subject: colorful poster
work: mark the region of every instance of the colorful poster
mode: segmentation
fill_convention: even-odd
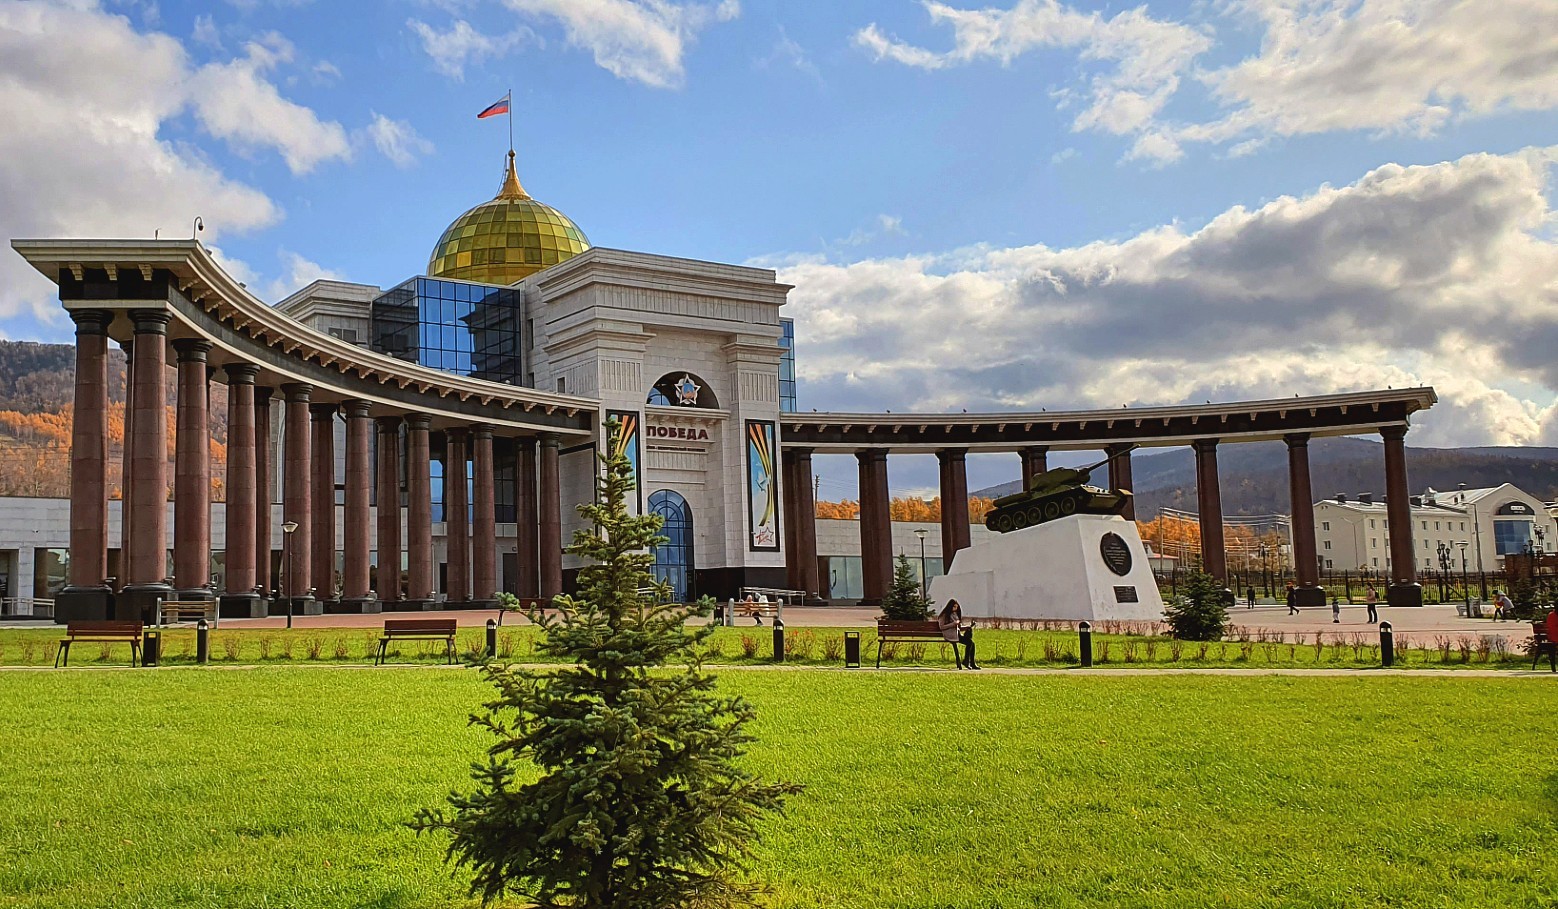
[[[779,504],[776,468],[778,456],[775,423],[770,421],[747,421],[749,517],[750,549],[755,550],[779,551]]]
[[[641,430],[641,417],[637,412],[608,410],[607,415],[608,426],[613,421],[618,422],[618,430],[615,436],[607,440],[612,454],[622,454],[626,456],[632,468],[635,482],[635,494],[632,498],[635,513],[642,514]]]

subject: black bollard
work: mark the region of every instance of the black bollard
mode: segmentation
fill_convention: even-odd
[[[784,628],[783,622],[776,616],[773,623],[773,658],[775,663],[782,663],[785,659],[785,651]]]
[[[497,622],[491,618],[486,621],[486,654],[487,658],[495,658],[497,649]]]
[[[197,626],[197,663],[203,665],[208,663],[210,658],[209,645],[209,626],[206,619],[200,619]]]
[[[1383,667],[1388,668],[1393,667],[1394,657],[1393,634],[1392,627],[1388,621],[1380,623],[1379,627],[1381,655]]]
[[[1079,650],[1082,668],[1090,668],[1093,664],[1093,657],[1091,624],[1085,620],[1078,625],[1079,637]]]

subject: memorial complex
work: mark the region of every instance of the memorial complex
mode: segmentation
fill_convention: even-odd
[[[892,453],[936,454],[940,464],[941,550],[947,561],[971,543],[965,459],[969,453],[1010,453],[1014,476],[1036,477],[1053,451],[1106,451],[1109,490],[1130,490],[1132,449],[1185,445],[1194,448],[1204,568],[1226,579],[1217,461],[1221,445],[1276,440],[1287,443],[1299,603],[1321,604],[1307,444],[1319,436],[1370,435],[1383,438],[1392,571],[1387,596],[1394,605],[1420,604],[1403,443],[1413,416],[1436,403],[1432,388],[1412,388],[1201,405],[1026,413],[801,413],[795,407],[795,328],[782,314],[788,290],[774,271],[592,246],[581,227],[522,188],[511,151],[496,197],[460,215],[434,244],[426,270],[389,287],[319,280],[279,302],[257,299],[193,239],[16,239],[12,248],[52,282],[77,328],[67,585],[58,598],[56,620],[146,616],[157,600],[218,598],[223,617],[491,606],[498,591],[544,599],[569,589],[574,568],[561,550],[578,523],[573,506],[593,497],[599,450],[616,443],[636,467],[639,510],[662,514],[669,543],[655,551],[656,571],[680,598],[734,596],[744,586],[822,593],[813,498],[813,456],[852,454],[859,466],[862,602],[879,603],[893,575],[887,463]],[[116,343],[128,357],[123,509],[109,506],[109,352]],[[210,415],[213,396],[225,396],[228,423],[225,507],[213,508]],[[170,366],[176,407],[171,471],[167,460]],[[222,584],[213,585],[213,550],[221,551]]]

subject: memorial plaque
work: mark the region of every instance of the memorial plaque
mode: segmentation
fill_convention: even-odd
[[[1139,602],[1137,590],[1135,586],[1114,586],[1115,599],[1117,603],[1134,603]]]
[[[1104,533],[1100,540],[1100,552],[1105,563],[1110,570],[1117,575],[1123,577],[1130,572],[1132,565],[1132,556],[1129,546],[1123,538],[1114,532]]]

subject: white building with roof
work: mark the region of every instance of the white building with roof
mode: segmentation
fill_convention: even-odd
[[[1541,500],[1508,483],[1496,487],[1439,492],[1431,488],[1410,500],[1414,550],[1419,571],[1439,569],[1441,547],[1448,548],[1452,571],[1501,571],[1504,555],[1523,553],[1528,545],[1551,551],[1558,541],[1554,515]],[[1389,570],[1389,525],[1384,498],[1365,493],[1354,496],[1339,495],[1314,504],[1317,557],[1323,570]]]

